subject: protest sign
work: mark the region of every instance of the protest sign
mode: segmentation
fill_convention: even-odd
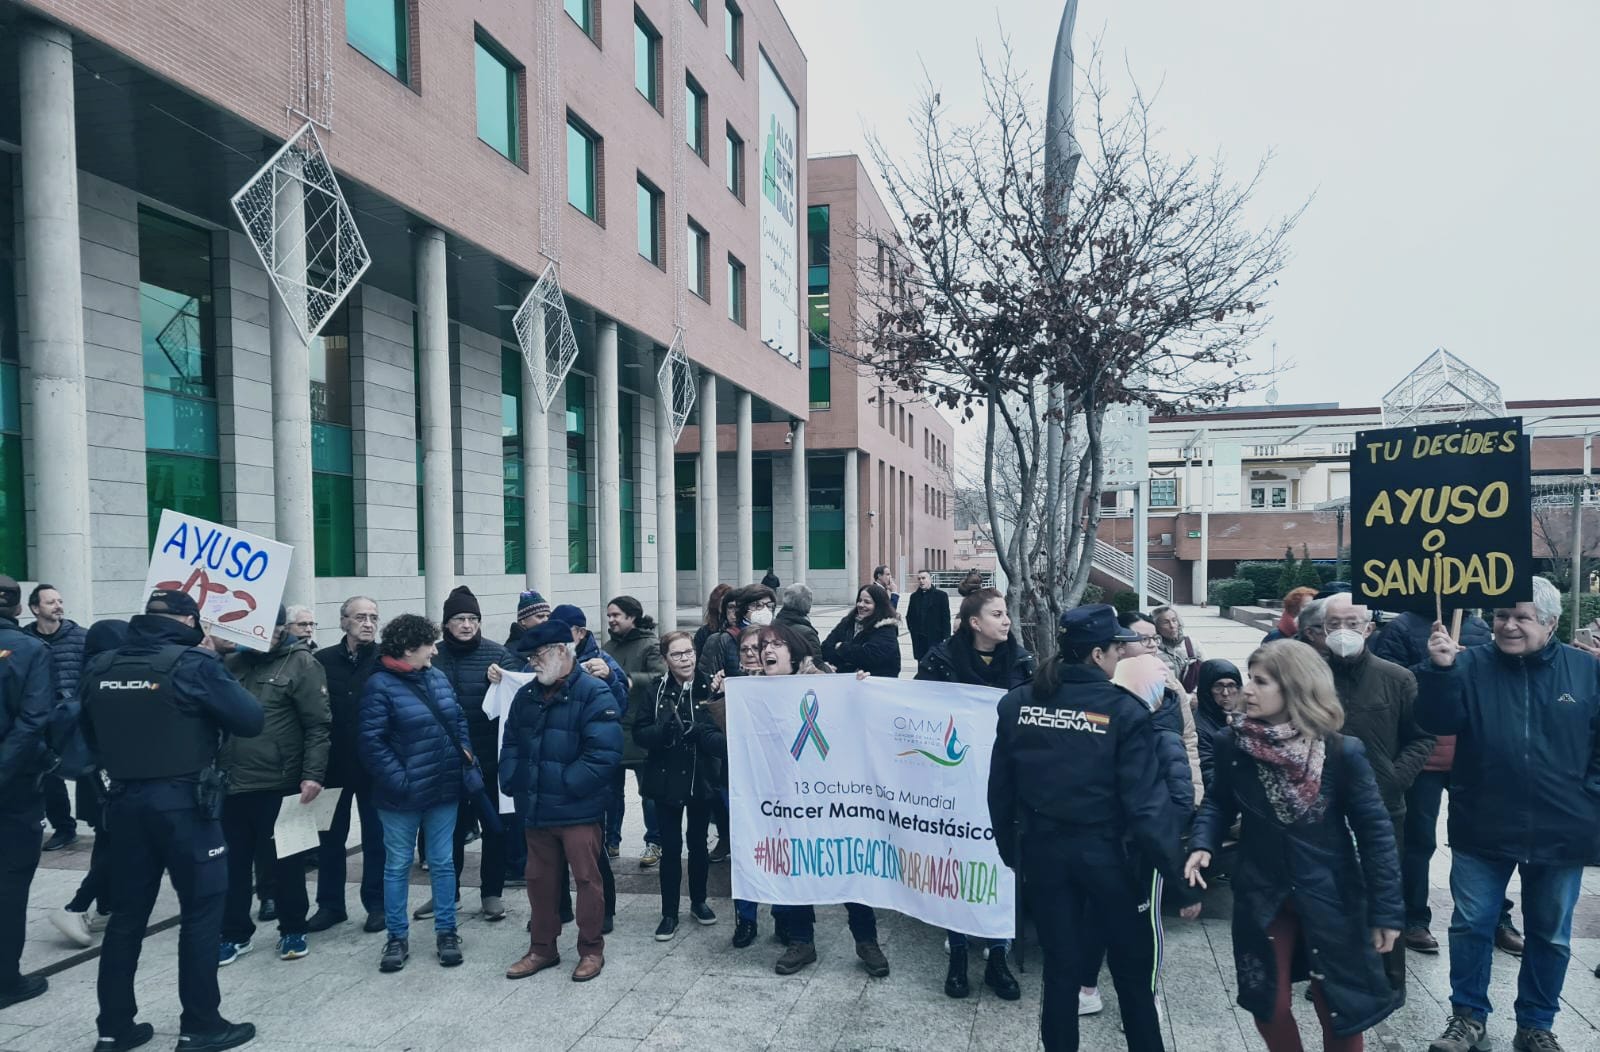
[[[259,650],[269,649],[293,549],[273,540],[165,508],[158,529],[145,582],[145,596],[157,589],[185,591],[197,601],[203,626],[215,636]]]
[[[837,675],[738,678],[727,680],[727,719],[734,896],[752,901],[793,905],[856,902],[897,911],[940,927],[979,936],[1007,939],[1015,933],[1015,875],[1000,862],[986,803],[999,689]]]
[[[1520,418],[1500,418],[1359,432],[1351,456],[1351,551],[1357,597],[1386,612],[1413,611],[1433,615],[1441,608],[1494,608],[1532,599],[1532,553],[1529,442]]]

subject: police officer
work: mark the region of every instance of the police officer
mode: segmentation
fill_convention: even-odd
[[[145,929],[166,870],[178,895],[181,915],[179,943],[180,1048],[186,1052],[213,1052],[242,1044],[255,1037],[252,1023],[231,1024],[220,1015],[217,973],[221,918],[228,879],[226,851],[220,820],[225,781],[214,766],[221,735],[256,736],[263,728],[263,707],[226,671],[209,636],[201,633],[195,599],[183,592],[158,590],[149,596],[143,616],[133,616],[125,645],[96,657],[83,673],[82,696],[85,734],[110,782],[106,819],[115,834],[111,851],[113,915],[106,929],[99,966],[98,1052],[137,1048],[151,1038],[153,1026],[135,1021],[134,975]]]
[[[0,1009],[44,994],[48,984],[42,975],[21,976],[19,965],[24,942],[29,889],[41,855],[40,828],[44,801],[40,783],[47,755],[46,726],[54,699],[54,682],[49,653],[43,643],[20,630],[16,620],[20,612],[21,590],[14,578],[0,574]]]
[[[1159,1052],[1163,1047],[1151,983],[1156,954],[1148,914],[1148,888],[1140,889],[1129,847],[1153,861],[1180,898],[1187,918],[1198,914],[1198,904],[1182,882],[1181,817],[1162,781],[1151,715],[1137,697],[1110,682],[1124,645],[1139,637],[1118,624],[1113,607],[1099,603],[1070,610],[1061,617],[1057,654],[1030,683],[1001,698],[988,790],[991,818],[1002,860],[1018,873],[1032,908],[1044,957],[1042,1036],[1045,1052],[1076,1052],[1079,1046],[1076,983],[1086,910],[1099,918],[1130,1052]]]

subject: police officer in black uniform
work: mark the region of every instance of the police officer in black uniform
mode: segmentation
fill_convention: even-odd
[[[199,628],[196,600],[184,592],[156,591],[150,595],[143,615],[131,618],[126,644],[96,657],[83,673],[82,692],[84,733],[110,783],[105,819],[112,830],[111,891],[113,911],[104,936],[98,976],[98,1052],[118,1052],[145,1044],[154,1032],[149,1023],[137,1023],[133,983],[143,937],[165,870],[178,894],[181,914],[179,944],[180,1052],[213,1052],[246,1043],[256,1035],[252,1023],[230,1023],[220,1015],[217,975],[221,919],[228,878],[226,852],[220,820],[225,781],[214,765],[222,733],[250,737],[263,730],[263,708],[225,669],[210,640]]]
[[[1119,625],[1113,607],[1099,603],[1070,610],[1061,617],[1057,656],[1030,683],[1001,698],[988,790],[989,810],[1002,860],[1018,873],[1034,918],[1044,956],[1042,1035],[1045,1052],[1077,1052],[1079,1041],[1076,991],[1083,919],[1089,909],[1099,919],[1130,1052],[1161,1052],[1163,1045],[1152,991],[1155,951],[1148,912],[1148,887],[1140,888],[1131,852],[1135,849],[1156,864],[1191,917],[1198,909],[1182,878],[1181,820],[1160,773],[1151,714],[1137,697],[1110,682],[1124,644],[1140,637]]]
[[[19,968],[25,935],[29,891],[41,854],[40,827],[44,800],[39,780],[49,761],[46,727],[54,700],[54,681],[50,656],[44,644],[17,626],[22,591],[12,577],[0,575],[0,1009],[41,995],[48,988],[44,976],[20,974]]]

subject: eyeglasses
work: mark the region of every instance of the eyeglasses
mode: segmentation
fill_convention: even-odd
[[[1214,696],[1227,697],[1239,693],[1240,689],[1237,685],[1219,683],[1212,686],[1212,692]]]
[[[738,651],[741,655],[750,654],[757,654],[761,651],[759,646],[745,646],[741,645],[738,649]]]
[[[350,620],[359,623],[377,623],[379,619],[378,615],[375,613],[368,614],[364,613],[350,615]]]
[[[316,625],[316,621],[294,621],[288,623],[291,627],[315,629]]]
[[[691,649],[683,650],[669,652],[667,656],[669,660],[680,660],[693,659],[696,653]]]

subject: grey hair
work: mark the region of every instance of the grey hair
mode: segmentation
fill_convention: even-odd
[[[1326,611],[1330,598],[1316,599],[1305,604],[1296,618],[1297,630],[1297,636],[1302,635],[1310,628],[1319,628],[1324,624],[1326,617]]]
[[[342,603],[339,609],[339,615],[341,619],[349,616],[349,609],[352,604],[359,601],[364,601],[372,603],[376,609],[378,605],[376,600],[368,596],[362,595],[356,595],[348,598]]]
[[[286,610],[286,618],[288,621],[311,620],[315,619],[315,613],[311,608],[301,605],[289,606]]]
[[[1562,596],[1554,584],[1544,577],[1535,576],[1532,581],[1532,601],[1539,619],[1543,623],[1554,623],[1559,621],[1562,611]]]
[[[782,588],[779,597],[779,608],[793,610],[797,615],[804,616],[809,614],[813,604],[813,594],[809,586],[802,582],[796,582]]]

